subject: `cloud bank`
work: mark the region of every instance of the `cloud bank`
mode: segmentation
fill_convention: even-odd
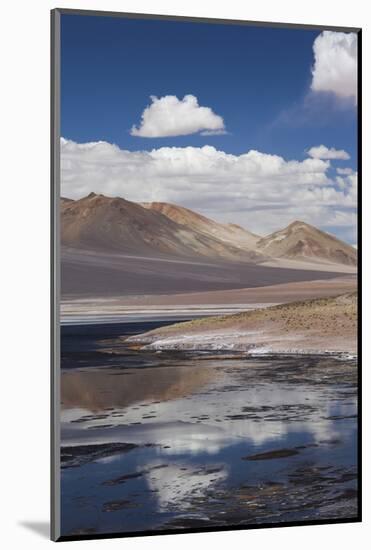
[[[317,159],[332,160],[346,160],[350,159],[350,155],[344,150],[337,150],[334,148],[329,148],[323,145],[319,145],[311,148],[308,151],[308,155],[313,158]]]
[[[181,101],[175,95],[169,95],[159,98],[151,95],[151,105],[147,106],[142,114],[140,125],[131,127],[131,135],[140,137],[151,138],[178,136],[193,134],[202,131],[202,135],[209,135],[226,133],[223,118],[213,112],[211,108],[200,106],[197,98],[193,95],[185,95]]]
[[[354,33],[347,33],[328,31],[323,31],[315,40],[313,45],[314,59],[314,65],[312,69],[312,77],[311,90],[318,92],[331,92],[342,98],[351,98],[356,105],[357,99],[357,35]]]
[[[337,168],[337,173],[340,175],[352,175],[353,173],[353,169],[348,167],[346,168]]]
[[[179,204],[198,211],[219,221],[238,223],[260,234],[265,234],[283,227],[295,219],[300,219],[321,227],[339,227],[343,232],[348,231],[351,242],[355,242],[354,229],[356,222],[356,209],[357,173],[339,174],[334,180],[329,177],[330,160],[307,158],[301,161],[285,159],[279,156],[252,150],[240,155],[228,154],[211,146],[197,147],[165,147],[148,151],[127,151],[106,142],[97,142],[80,144],[61,138],[61,160],[62,196],[78,199],[92,191],[110,196],[119,196],[134,201],[163,201]]]

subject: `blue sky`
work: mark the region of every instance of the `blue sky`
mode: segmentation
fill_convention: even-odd
[[[305,150],[317,142],[348,150],[354,161],[355,153],[356,121],[354,108],[330,112],[326,101],[315,110],[316,125],[309,114],[307,120],[296,121],[295,105],[305,96],[310,84],[313,61],[312,45],[319,31],[173,22],[137,20],[105,17],[63,15],[62,20],[62,135],[79,142],[105,140],[130,150],[167,146],[203,145],[208,142],[228,152],[239,154],[253,148],[281,155],[287,158],[300,158]],[[168,94],[182,97],[186,94],[194,94],[202,105],[211,106],[215,112],[222,115],[230,134],[207,139],[198,135],[146,140],[130,136],[129,131],[132,125],[137,123],[150,95],[163,96]],[[294,110],[291,120],[279,120],[290,109]]]
[[[253,150],[301,162],[307,158],[307,149],[323,144],[329,148],[346,151],[350,157],[347,161],[332,159],[326,175],[335,179],[337,167],[356,170],[356,110],[353,97],[341,97],[332,91],[315,92],[311,88],[314,61],[313,45],[320,31],[202,23],[155,21],[76,15],[62,15],[61,34],[62,39],[61,92],[61,133],[63,137],[77,143],[105,141],[127,151],[144,151],[172,147],[178,148],[211,146],[226,153],[238,156]],[[181,100],[187,93],[196,96],[199,105],[208,107],[223,119],[226,134],[201,136],[199,132],[186,135],[147,138],[131,135],[130,130],[133,125],[139,126],[143,111],[151,103],[150,96],[175,96]]]

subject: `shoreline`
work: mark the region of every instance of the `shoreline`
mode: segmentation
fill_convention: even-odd
[[[271,353],[290,353],[307,354],[329,352],[355,354],[357,350],[357,293],[347,293],[336,297],[307,300],[248,311],[231,315],[211,317],[170,325],[124,339],[125,343],[137,345],[140,349],[158,351],[180,350],[185,351],[237,351],[260,354]]]
[[[190,348],[186,349],[182,348],[175,349],[175,348],[154,349],[149,346],[128,345],[128,349],[135,350],[154,352],[160,353],[167,352],[183,354],[192,356],[201,355],[206,359],[215,358],[230,359],[230,360],[243,358],[256,359],[265,359],[270,360],[286,358],[314,357],[321,358],[329,358],[341,360],[358,360],[358,351],[344,350],[311,349],[306,350],[294,349],[280,350],[278,351],[264,350],[257,347],[252,347],[249,349],[220,349],[206,348],[202,349],[198,348]]]
[[[222,315],[237,313],[252,309],[257,309],[301,300],[333,296],[356,290],[357,286],[357,280],[355,276],[343,276],[330,279],[321,279],[310,281],[285,283],[258,287],[250,287],[217,291],[210,291],[155,295],[120,296],[101,298],[97,297],[68,299],[64,298],[61,302],[61,323],[66,325],[71,324],[79,324],[125,322],[139,320],[162,319],[166,316],[182,318],[194,318],[203,316]]]
[[[220,315],[225,315],[239,313],[249,310],[253,310],[278,305],[278,303],[241,304],[233,306],[225,304],[225,307],[214,305],[207,307],[190,306],[186,308],[170,307],[160,309],[156,306],[142,308],[124,307],[120,307],[115,311],[95,311],[75,312],[68,314],[65,313],[61,318],[61,326],[102,324],[144,322],[145,321],[172,321],[177,322],[187,320],[191,320]]]

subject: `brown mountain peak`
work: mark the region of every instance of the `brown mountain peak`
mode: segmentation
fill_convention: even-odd
[[[285,228],[277,231],[259,240],[256,247],[263,252],[273,257],[279,257],[291,259],[308,259],[315,261],[341,264],[355,266],[357,262],[357,252],[353,247],[330,234],[323,231],[305,222],[296,219]]]
[[[295,220],[289,224],[286,229],[290,228],[291,229],[305,228],[310,229],[315,227],[301,220]],[[282,231],[284,231],[283,229]]]
[[[289,226],[304,225],[308,225],[307,223],[301,220],[295,220],[289,224]]]

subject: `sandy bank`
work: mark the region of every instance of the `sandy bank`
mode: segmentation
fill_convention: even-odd
[[[127,342],[142,346],[146,349],[165,350],[227,350],[246,351],[256,353],[305,353],[342,352],[357,353],[357,293],[353,292],[334,297],[313,299],[249,311],[232,315],[210,317],[172,325],[128,338]]]

